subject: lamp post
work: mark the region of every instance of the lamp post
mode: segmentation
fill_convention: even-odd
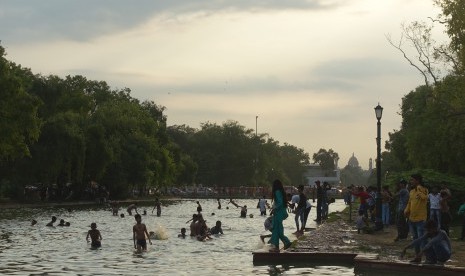
[[[257,145],[256,152],[256,157],[254,161],[254,169],[255,181],[257,181],[258,171],[258,156],[259,146],[260,144],[258,138],[258,131],[257,133],[258,127],[258,114],[256,117],[256,129],[255,137]]]
[[[376,220],[375,222],[376,226],[376,230],[382,230],[383,228],[382,216],[381,191],[381,123],[380,121],[382,117],[383,108],[379,104],[374,108],[377,121],[377,136],[376,140],[377,144],[377,156],[376,160],[377,178],[377,182],[376,205]]]
[[[258,136],[257,133],[258,120],[258,116],[256,116],[256,138]]]

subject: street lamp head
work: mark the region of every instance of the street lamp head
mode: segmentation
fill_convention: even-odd
[[[383,107],[380,106],[378,102],[378,105],[374,108],[375,110],[375,112],[377,120],[380,120],[382,117]]]

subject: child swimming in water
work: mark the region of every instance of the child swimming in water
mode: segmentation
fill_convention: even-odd
[[[181,233],[177,235],[179,236],[177,237],[184,238],[186,237],[186,228],[181,228]]]
[[[52,225],[56,222],[57,218],[54,216],[52,216],[52,218],[51,222],[49,222],[46,226],[52,227],[55,225]]]
[[[216,225],[210,229],[210,233],[214,235],[221,234],[223,234],[223,231],[221,225],[222,225],[221,221],[217,220],[219,221],[216,221]]]
[[[99,230],[97,230],[97,226],[96,223],[91,223],[91,230],[89,230],[86,237],[86,241],[89,242],[89,236],[91,239],[91,247],[96,248],[101,247],[101,242],[102,238],[101,234]]]

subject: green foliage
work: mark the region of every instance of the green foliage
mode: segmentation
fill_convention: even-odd
[[[209,123],[203,123],[200,130],[184,126],[174,126],[168,128],[168,133],[171,139],[184,151],[188,153],[192,159],[185,160],[183,164],[189,166],[189,174],[183,174],[183,178],[193,179],[187,175],[195,175],[194,182],[208,186],[262,186],[267,185],[276,178],[281,178],[283,182],[292,185],[301,184],[304,165],[309,163],[309,157],[304,151],[288,144],[281,145],[265,134],[256,136],[252,129],[248,129],[234,121],[228,121],[220,125]]]
[[[461,94],[460,86],[464,84],[461,78],[449,76],[433,87],[421,86],[404,97],[402,101],[401,114],[403,119],[402,126],[400,130],[390,134],[390,139],[386,144],[386,148],[391,152],[382,160],[387,162],[388,170],[410,169],[414,167],[435,169],[441,172],[459,175],[465,175],[465,167],[463,163],[465,156],[465,121],[462,116],[457,110],[465,109],[465,101]]]
[[[430,38],[431,28],[424,25],[413,25],[410,34],[415,32],[417,36],[410,37],[411,42],[417,45],[416,49],[428,63],[423,63],[428,73],[434,75],[436,69],[431,66],[438,61],[442,61],[451,69],[449,74],[439,79],[437,74],[433,86],[420,86],[402,98],[401,113],[403,119],[401,129],[390,133],[389,140],[386,144],[387,152],[383,153],[383,169],[389,172],[389,178],[394,177],[407,176],[415,168],[423,168],[414,170],[423,172],[426,179],[433,183],[446,180],[459,195],[465,190],[462,179],[465,175],[465,165],[463,161],[465,157],[465,67],[465,38],[464,34],[465,26],[465,0],[436,0],[435,3],[443,10],[437,22],[444,24],[450,39],[449,45],[436,46]],[[430,57],[427,52],[418,50],[434,47],[434,54]]]
[[[441,22],[444,22],[446,27],[446,31],[450,39],[450,48],[455,51],[457,56],[456,65],[456,74],[464,76],[465,64],[465,32],[464,34],[465,26],[465,0],[435,0],[436,4],[442,9],[442,14],[440,17]]]
[[[0,130],[0,161],[12,160],[26,156],[30,156],[30,145],[36,141],[39,137],[41,121],[38,116],[38,108],[40,104],[39,100],[26,92],[30,83],[32,76],[30,71],[22,68],[5,59],[5,53],[4,48],[0,46]]]
[[[91,180],[97,182],[102,186],[106,186],[113,198],[126,197],[133,188],[144,190],[149,187],[159,187],[173,184],[183,165],[180,160],[185,160],[184,172],[194,167],[191,160],[185,156],[175,161],[175,145],[169,141],[166,131],[166,118],[163,114],[164,108],[148,101],[141,102],[131,97],[129,89],[112,91],[105,82],[90,81],[81,76],[68,76],[64,79],[57,76],[48,76],[32,75],[29,70],[25,70],[4,59],[4,49],[0,47],[0,90],[5,101],[0,102],[1,129],[0,140],[0,158],[5,160],[0,166],[2,189],[11,196],[20,195],[11,191],[21,191],[24,186],[39,183],[44,186],[56,185],[60,190],[68,183],[72,183],[75,194],[83,195]]]
[[[336,166],[336,162],[339,158],[338,154],[331,149],[328,150],[324,149],[320,149],[318,152],[313,154],[313,158],[314,162],[319,164],[324,171],[329,172],[335,170]]]
[[[450,206],[451,213],[454,217],[460,205],[464,202],[465,196],[465,177],[455,176],[450,174],[438,172],[438,171],[430,169],[412,169],[412,170],[400,172],[395,172],[389,173],[384,184],[389,185],[393,191],[394,190],[398,181],[402,179],[409,181],[412,174],[418,173],[422,175],[425,186],[429,189],[433,187],[442,187],[443,184],[451,190],[452,198],[449,204]]]
[[[352,185],[359,186],[365,186],[367,183],[367,176],[364,172],[360,166],[356,167],[348,165],[341,170],[341,179],[343,186],[348,186]]]
[[[386,143],[385,147],[387,151],[382,153],[382,169],[389,171],[401,171],[406,169],[410,169],[412,167],[409,160],[407,151],[406,146],[406,140],[404,131],[395,131],[389,134],[389,139]]]
[[[0,190],[10,196],[19,197],[25,185],[36,185],[42,187],[56,187],[61,191],[70,184],[77,199],[86,197],[95,182],[109,190],[111,199],[125,198],[135,190],[144,192],[149,188],[161,189],[166,186],[201,184],[207,186],[265,186],[278,177],[287,185],[299,185],[310,156],[303,150],[288,144],[281,145],[266,134],[256,135],[252,129],[248,129],[233,120],[221,124],[203,123],[200,130],[184,126],[167,127],[164,112],[165,108],[151,101],[142,102],[131,97],[131,89],[112,90],[104,81],[91,81],[82,76],[69,76],[65,77],[33,75],[30,71],[21,68],[3,58],[4,50],[0,48],[1,57],[0,70],[0,85],[2,97],[7,100],[0,102],[0,111],[2,132],[0,136],[0,159],[6,160],[0,164]]]

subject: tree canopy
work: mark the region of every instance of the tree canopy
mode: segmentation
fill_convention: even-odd
[[[0,160],[11,160],[25,156],[30,156],[30,145],[38,140],[40,127],[42,122],[38,115],[38,109],[40,105],[39,99],[33,95],[26,92],[30,86],[33,77],[31,72],[27,69],[22,68],[14,63],[7,60],[4,48],[0,46],[0,130]]]
[[[77,198],[86,197],[102,188],[114,198],[123,198],[136,191],[141,195],[149,189],[158,190],[169,186],[200,185],[221,187],[230,186],[252,186],[267,185],[275,178],[280,177],[288,186],[301,184],[303,171],[309,162],[309,156],[304,150],[288,144],[281,145],[266,134],[257,134],[234,121],[228,121],[220,125],[208,122],[204,123],[197,129],[186,126],[166,126],[165,108],[151,101],[140,101],[132,97],[130,88],[112,90],[106,82],[89,80],[82,76],[67,76],[63,78],[53,75],[46,76],[36,75],[6,59],[4,50],[0,45],[0,88],[2,99],[0,103],[0,176],[0,194],[17,197],[22,197],[24,187],[33,186],[42,189],[52,189],[54,193],[72,195]]]
[[[431,28],[415,22],[407,30],[406,38],[411,41],[421,59],[411,59],[407,58],[408,62],[425,74],[433,77],[434,82],[425,81],[425,85],[420,85],[402,98],[400,114],[402,118],[401,128],[389,134],[389,139],[386,143],[387,152],[383,152],[383,172],[389,171],[391,175],[396,172],[419,170],[431,170],[441,174],[448,174],[460,177],[465,176],[465,166],[463,162],[465,155],[465,77],[464,71],[465,57],[464,53],[465,33],[465,0],[436,0],[436,4],[442,8],[442,13],[432,22],[443,24],[450,39],[449,44],[437,45],[430,38]],[[445,75],[435,74],[441,70],[434,67],[443,62],[449,69]],[[420,60],[419,64],[413,64],[413,60]],[[431,52],[423,51],[432,48]]]

